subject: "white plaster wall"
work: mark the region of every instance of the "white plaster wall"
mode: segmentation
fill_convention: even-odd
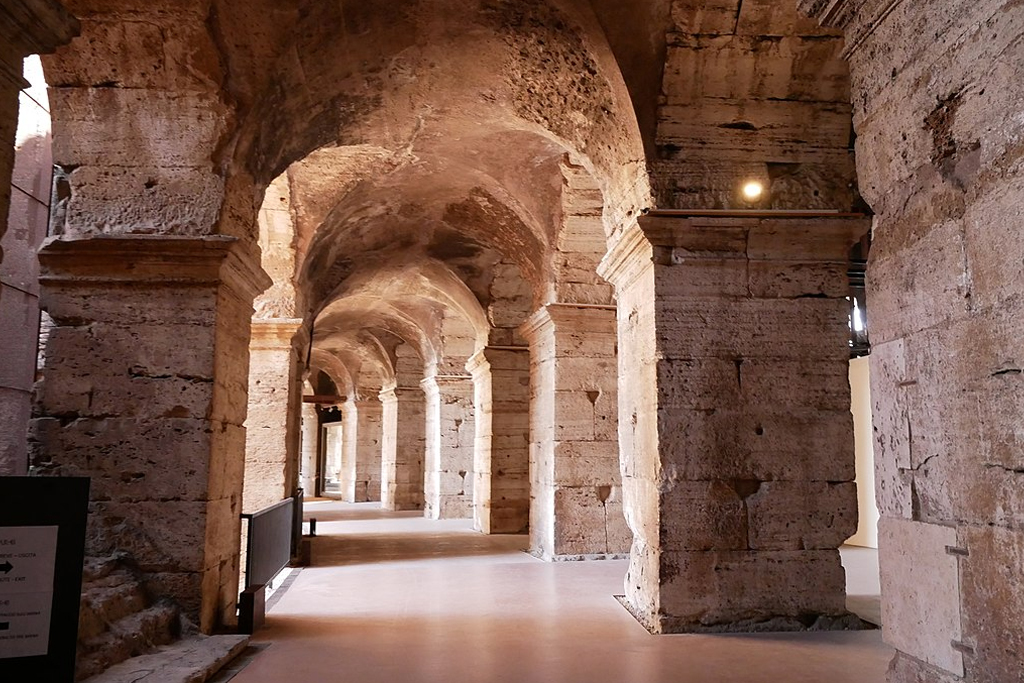
[[[858,495],[859,516],[858,531],[846,542],[851,545],[873,548],[878,548],[878,527],[879,513],[875,499],[873,440],[870,387],[869,359],[867,356],[850,360],[851,410],[854,420],[856,459],[856,480]]]

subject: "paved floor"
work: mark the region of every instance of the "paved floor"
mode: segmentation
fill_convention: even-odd
[[[347,683],[576,683],[657,682],[690,683],[881,683],[892,651],[882,643],[879,632],[696,636],[650,636],[612,597],[620,592],[626,561],[544,563],[525,553],[523,537],[476,535],[465,521],[428,521],[416,514],[382,512],[371,505],[308,504],[307,515],[319,519],[313,566],[303,570],[276,603],[256,640],[270,643],[231,683]],[[859,565],[871,566],[871,553],[860,553]]]

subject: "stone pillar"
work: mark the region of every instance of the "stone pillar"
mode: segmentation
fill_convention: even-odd
[[[856,121],[858,182],[875,215],[867,277],[872,409],[881,573],[883,637],[897,651],[887,674],[890,683],[1020,682],[1024,671],[1024,434],[1024,300],[1021,296],[1024,254],[1021,208],[1024,203],[1024,141],[1020,80],[1024,54],[1024,7],[1003,0],[955,1],[936,6],[925,3],[888,4],[880,1],[815,3],[804,0],[803,6],[846,34]]]
[[[0,475],[24,475],[28,472],[27,438],[32,386],[35,380],[36,352],[39,328],[38,272],[35,254],[47,232],[51,164],[49,129],[49,114],[46,109],[45,82],[33,83],[36,99],[20,91],[31,86],[23,77],[23,59],[28,55],[52,51],[57,46],[68,42],[78,31],[78,22],[53,0],[11,0],[0,5],[0,323],[4,349],[0,357]],[[32,126],[33,114],[40,125]]]
[[[623,515],[617,427],[618,385],[616,318],[614,306],[549,304],[535,313],[520,330],[530,344],[531,361],[530,448],[530,471],[531,499],[530,522],[531,552],[544,559],[596,557],[628,553],[632,537]]]
[[[468,518],[473,517],[473,482],[475,423],[473,415],[474,387],[470,375],[435,375],[422,380],[426,404],[425,515],[431,519]]]
[[[92,477],[87,551],[95,556],[128,550],[155,594],[174,598],[205,633],[235,622],[242,488],[245,459],[245,428],[249,338],[253,297],[270,283],[257,262],[233,237],[135,237],[66,238],[49,242],[40,252],[42,303],[54,322],[46,349],[30,434],[31,461],[44,474]]]
[[[339,406],[342,418],[341,423],[341,467],[340,478],[341,496],[343,501],[352,503],[361,501],[357,496],[357,454],[358,432],[358,412],[354,398],[349,398]]]
[[[252,320],[251,327],[248,406],[246,421],[246,456],[243,495],[243,512],[253,513],[294,494],[299,484],[300,421],[302,408],[301,383],[301,358],[294,339],[303,321],[290,319]]]
[[[356,502],[381,500],[381,482],[383,426],[383,408],[379,397],[356,401],[357,422],[356,449],[355,498]]]
[[[488,346],[470,358],[466,366],[474,381],[475,450],[474,465],[474,527],[485,533],[523,533],[528,529],[530,502],[529,477],[529,353],[527,347],[511,346]]]
[[[869,227],[866,219],[835,216],[815,218],[676,217],[642,216],[609,253],[600,271],[617,289],[619,340],[619,429],[626,516],[634,537],[625,585],[627,606],[652,632],[781,630],[855,625],[845,611],[845,577],[837,548],[857,527],[853,438],[847,366],[849,353],[847,249]]]
[[[425,439],[425,397],[420,387],[401,386],[382,390],[380,397],[383,408],[383,440],[381,478],[381,508],[388,510],[415,510],[423,508]]]
[[[301,406],[301,445],[300,468],[300,481],[306,496],[313,496],[322,494],[323,482],[323,474],[319,470],[320,429],[319,418],[315,404],[303,402]]]

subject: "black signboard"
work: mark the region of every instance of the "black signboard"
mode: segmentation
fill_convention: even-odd
[[[41,683],[73,683],[81,590],[89,487],[88,478],[26,477],[0,477],[0,681]]]

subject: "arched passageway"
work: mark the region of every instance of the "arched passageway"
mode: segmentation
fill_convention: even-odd
[[[846,611],[838,546],[853,530],[856,514],[848,383],[848,247],[874,224],[868,277],[875,348],[872,361],[887,637],[898,649],[891,680],[1013,680],[1021,662],[1018,639],[998,637],[1020,614],[1017,404],[1017,186],[1020,126],[1014,80],[1022,25],[1019,8],[1008,2],[953,3],[943,13],[902,2],[644,2],[632,11],[605,0],[420,0],[352,3],[68,1],[77,24],[51,0],[12,0],[3,11],[2,135],[10,140],[20,58],[68,43],[43,59],[53,117],[56,176],[48,241],[40,253],[40,301],[53,323],[41,357],[26,445],[34,473],[92,477],[89,553],[129,555],[153,595],[165,596],[206,633],[234,623],[240,512],[316,484],[320,447],[303,449],[300,432],[320,433],[314,407],[303,407],[303,383],[328,375],[342,422],[337,487],[344,498],[380,496],[384,506],[422,508],[432,517],[471,517],[481,532],[530,532],[530,551],[547,559],[631,554],[624,586],[626,607],[653,632],[856,626]],[[3,145],[0,209],[9,204],[7,143]],[[942,598],[934,609],[923,609],[923,585]]]

